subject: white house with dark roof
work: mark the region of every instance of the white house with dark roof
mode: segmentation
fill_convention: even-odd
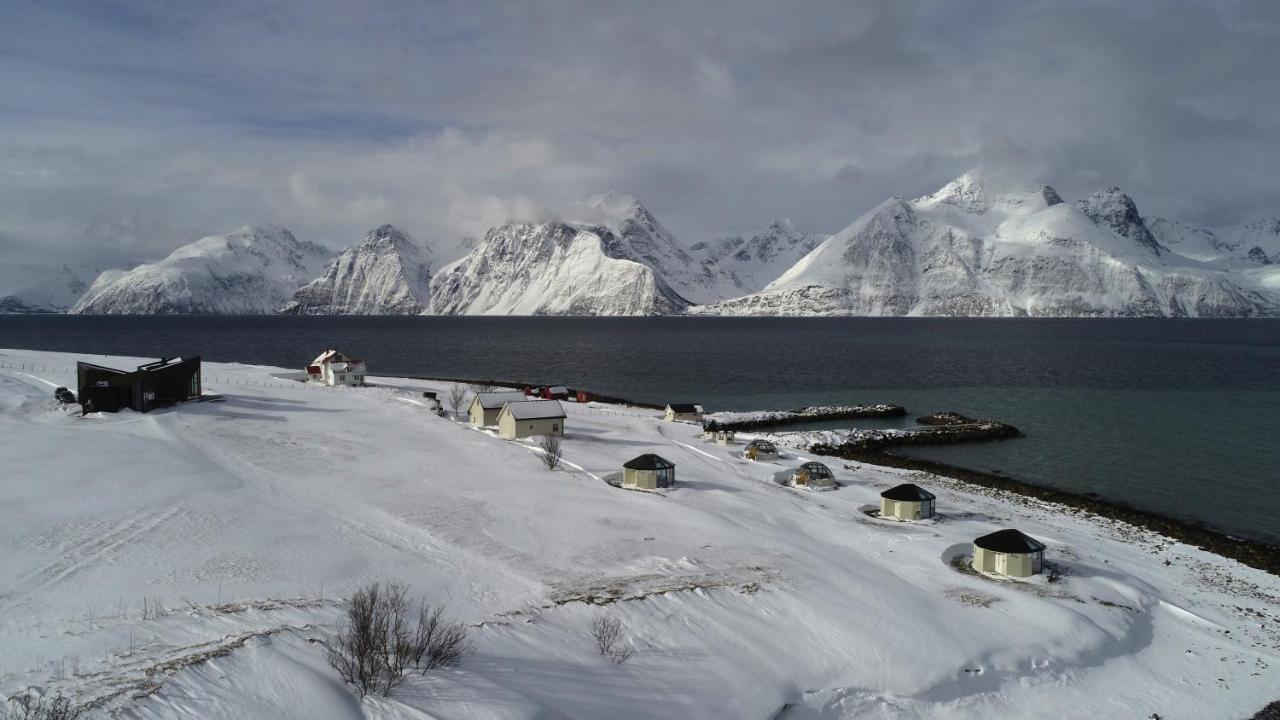
[[[499,411],[497,422],[500,437],[511,440],[537,436],[563,436],[566,414],[560,402],[556,400],[533,400],[520,402],[509,402]]]
[[[306,371],[308,380],[325,384],[331,386],[358,386],[364,384],[366,372],[365,361],[361,359],[355,359],[347,356],[335,349],[327,349],[307,366]]]
[[[666,421],[697,422],[701,423],[704,412],[703,406],[696,404],[670,404],[666,406],[664,417]]]
[[[496,425],[500,411],[507,403],[516,403],[531,402],[535,400],[519,391],[509,391],[505,392],[488,392],[474,393],[468,411],[471,424],[476,427],[484,427]]]

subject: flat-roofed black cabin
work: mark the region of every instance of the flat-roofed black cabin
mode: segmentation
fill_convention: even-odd
[[[77,362],[78,398],[84,412],[115,412],[127,407],[142,412],[184,401],[199,398],[202,392],[200,357],[166,359],[142,365],[132,372],[81,362]]]

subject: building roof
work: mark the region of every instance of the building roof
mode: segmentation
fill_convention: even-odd
[[[530,398],[520,391],[505,391],[503,392],[484,392],[476,394],[472,402],[479,401],[483,409],[499,409],[508,403],[518,403],[529,402]]]
[[[686,414],[703,413],[703,406],[696,404],[677,404],[673,403],[666,406],[675,413],[682,414]]]
[[[357,363],[364,361],[346,356],[335,349],[328,349],[311,362],[314,365],[321,365],[333,362],[342,362]]]
[[[639,456],[625,463],[624,468],[636,470],[647,470],[670,469],[676,467],[673,463],[655,454],[650,453]]]
[[[889,500],[911,502],[919,502],[936,499],[936,495],[914,484],[906,483],[891,488],[882,492],[881,497]]]
[[[748,444],[747,448],[755,448],[762,450],[773,452],[776,452],[776,446],[771,441],[763,439],[753,439]]]
[[[508,412],[517,420],[546,419],[564,418],[566,415],[560,402],[556,400],[528,400],[520,393],[520,399],[506,404],[503,409]]]
[[[548,389],[549,392],[555,394],[567,394],[568,392],[567,387],[558,385],[556,386],[550,386]]]
[[[1015,529],[1005,529],[974,539],[974,545],[982,549],[1004,553],[1031,553],[1043,551],[1046,545]]]

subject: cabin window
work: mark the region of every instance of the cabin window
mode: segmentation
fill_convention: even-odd
[[[657,487],[671,487],[674,483],[674,468],[661,468],[656,470],[655,474]]]
[[[558,423],[553,423],[552,427],[552,431],[555,432],[559,432],[560,428]]]

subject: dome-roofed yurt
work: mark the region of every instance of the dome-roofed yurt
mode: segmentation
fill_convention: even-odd
[[[822,463],[814,461],[803,463],[792,475],[792,486],[799,488],[805,488],[815,490],[828,490],[835,489],[837,485],[833,474],[829,467]]]
[[[973,567],[977,570],[1016,578],[1027,577],[1041,572],[1043,564],[1043,553],[1046,547],[1043,543],[1015,529],[1005,529],[974,539]]]
[[[744,451],[744,457],[756,461],[775,460],[779,458],[779,454],[774,444],[768,440],[756,439],[749,442]]]
[[[936,495],[914,484],[905,483],[881,492],[881,503],[880,516],[886,518],[893,518],[901,520],[917,520],[933,517],[935,510],[935,501]]]
[[[654,489],[675,487],[674,463],[652,453],[638,456],[624,464],[622,487],[634,489]]]

